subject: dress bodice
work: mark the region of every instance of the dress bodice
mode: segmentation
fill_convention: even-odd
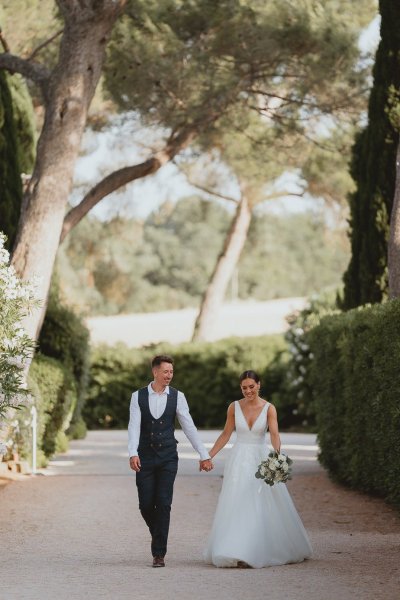
[[[242,410],[239,401],[235,401],[235,425],[237,436],[237,443],[256,444],[266,444],[266,436],[268,428],[267,423],[267,413],[270,403],[267,402],[261,410],[261,411],[250,429],[249,427]]]

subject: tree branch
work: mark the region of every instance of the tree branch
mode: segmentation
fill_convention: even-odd
[[[190,185],[208,194],[233,203],[238,204],[238,200],[230,196],[221,193],[214,190],[211,190],[206,187],[192,181],[187,176],[187,180]]]
[[[188,146],[199,133],[199,132],[219,119],[223,114],[230,101],[231,92],[227,97],[221,96],[216,103],[216,107],[209,107],[206,116],[190,124],[183,123],[178,127],[174,128],[164,148],[145,161],[136,165],[120,169],[107,176],[89,191],[77,206],[71,209],[64,218],[63,226],[60,238],[61,244],[66,236],[84,217],[87,213],[105,197],[128,183],[156,172],[165,164],[172,160],[179,152]],[[126,0],[119,0],[121,4]]]
[[[31,62],[18,56],[6,52],[1,54],[0,55],[0,69],[4,69],[11,73],[11,74],[18,73],[40,85],[44,89],[50,76],[50,72],[47,68],[40,64],[35,62]]]
[[[62,243],[69,232],[85,217],[87,213],[105,197],[131,182],[157,172],[163,165],[172,160],[177,153],[190,144],[198,132],[198,125],[188,125],[179,132],[171,135],[166,145],[162,150],[157,152],[147,160],[132,166],[122,168],[115,171],[104,178],[91,189],[84,197],[79,204],[70,210],[64,218],[63,226],[60,238],[60,243]]]
[[[45,47],[48,45],[63,33],[64,29],[61,29],[48,39],[34,49],[32,53],[27,57],[27,60],[30,61]]]
[[[1,27],[0,28],[0,42],[3,48],[4,52],[9,52],[10,50],[10,49],[6,40],[3,34]]]
[[[296,197],[300,197],[300,198],[304,197],[306,190],[305,188],[302,192],[294,192],[286,191],[274,192],[264,197],[263,197],[262,201],[266,201],[273,200],[283,197],[291,196]]]

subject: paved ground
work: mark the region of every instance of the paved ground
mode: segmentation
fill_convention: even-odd
[[[315,459],[316,448],[314,436],[290,434],[283,435],[284,448],[297,460],[295,476],[289,488],[310,535],[314,550],[314,558],[302,564],[256,570],[219,569],[203,564],[201,554],[211,523],[221,483],[222,456],[212,474],[198,473],[196,458],[182,436],[180,468],[175,490],[167,568],[159,570],[151,569],[148,534],[138,512],[134,477],[126,465],[126,432],[91,432],[85,441],[72,442],[70,451],[53,461],[45,476],[27,477],[0,488],[0,600],[210,600],[398,600],[400,596],[399,546],[400,542],[400,521],[397,515],[382,502],[344,489],[329,481]],[[202,432],[207,444],[216,438],[216,432]]]
[[[197,309],[188,309],[167,311],[154,313],[146,313],[88,318],[87,322],[91,335],[92,343],[106,343],[112,345],[118,342],[122,342],[131,347],[137,347],[152,343],[163,342],[178,343],[191,340],[197,312]],[[246,301],[227,302],[222,306],[209,341],[234,336],[249,336],[280,333],[284,332],[287,328],[286,316],[296,310],[303,308],[306,302],[306,298],[287,298],[261,302],[252,300]]]

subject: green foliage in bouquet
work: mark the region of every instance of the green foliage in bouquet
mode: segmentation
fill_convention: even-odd
[[[261,462],[255,474],[255,477],[264,481],[268,485],[272,486],[277,483],[284,483],[292,478],[292,471],[291,466],[294,462],[289,457],[274,450],[269,453],[267,459]]]

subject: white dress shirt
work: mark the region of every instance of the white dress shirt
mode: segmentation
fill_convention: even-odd
[[[199,454],[202,461],[210,458],[210,457],[201,440],[192,418],[190,414],[188,404],[184,394],[178,390],[176,414],[183,431],[193,447]],[[138,402],[138,390],[132,394],[130,406],[130,418],[128,428],[128,449],[130,457],[138,455],[138,449],[141,425],[141,411]],[[151,382],[148,386],[149,396],[149,408],[152,415],[155,419],[159,419],[165,411],[169,389],[169,385],[160,393],[154,391]]]

